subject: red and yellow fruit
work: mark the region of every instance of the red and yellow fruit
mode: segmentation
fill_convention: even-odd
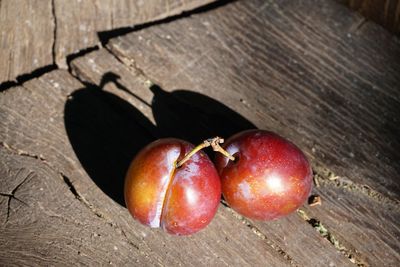
[[[221,191],[220,180],[214,165],[205,153],[200,151],[193,155],[178,168],[177,163],[195,147],[191,144],[182,140],[169,138],[157,140],[142,149],[130,165],[125,182],[124,192],[126,205],[131,215],[142,223],[154,228],[160,227],[169,233],[179,235],[186,235],[195,233],[208,225],[216,213],[220,199]]]

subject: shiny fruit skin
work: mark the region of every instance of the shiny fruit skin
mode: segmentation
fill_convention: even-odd
[[[179,168],[174,168],[176,163],[195,147],[191,144],[179,139],[166,138],[157,140],[141,150],[132,162],[126,176],[124,190],[125,201],[128,209],[132,216],[143,224],[154,228],[160,227],[169,233],[177,235],[187,235],[195,233],[208,225],[216,213],[221,198],[221,186],[219,177],[214,165],[205,153],[200,151],[195,154]]]
[[[262,130],[249,130],[237,134],[228,139],[223,147],[232,155],[235,157],[235,161],[230,161],[222,155],[217,155],[215,162],[216,166],[221,178],[222,189],[222,193],[227,203],[235,210],[239,213],[249,218],[259,220],[272,220],[286,215],[298,209],[307,199],[312,188],[312,171],[309,163],[302,151],[290,142],[274,133]]]

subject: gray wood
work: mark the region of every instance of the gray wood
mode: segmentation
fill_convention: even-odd
[[[321,183],[321,187],[316,189],[315,193],[321,196],[322,200],[321,206],[309,207],[304,208],[310,218],[318,220],[327,228],[331,235],[341,243],[336,245],[338,249],[350,255],[354,262],[362,263],[372,266],[397,266],[400,261],[400,230],[399,226],[400,214],[400,210],[399,203],[373,194],[364,188],[360,188],[354,185],[350,181],[346,183],[337,181],[331,181],[324,179],[320,179]]]
[[[97,45],[99,43],[98,32],[107,31],[124,27],[133,27],[134,25],[146,23],[182,13],[204,5],[213,2],[212,0],[200,0],[180,1],[174,0],[158,1],[131,1],[127,0],[119,1],[106,0],[84,1],[74,1],[54,0],[57,25],[55,49],[55,60],[60,67],[66,68],[66,56],[77,52],[83,49]]]
[[[0,83],[11,81],[15,81],[17,76],[28,75],[35,71],[40,70],[55,63],[62,68],[67,68],[66,61],[67,56],[77,53],[82,50],[99,45],[100,41],[98,36],[99,32],[115,30],[121,28],[134,26],[158,20],[200,7],[214,1],[210,0],[201,0],[179,1],[174,0],[162,1],[119,1],[107,0],[85,1],[70,1],[56,0],[34,1],[24,0],[18,1],[2,0],[0,6],[0,61],[1,65],[0,74]]]
[[[72,194],[68,186],[63,180],[62,174],[48,166],[44,161],[27,156],[19,155],[0,145],[0,216],[1,220],[0,233],[0,265],[5,266],[41,266],[46,265],[69,266],[78,264],[83,265],[123,265],[132,264],[149,265],[154,264],[151,258],[146,258],[139,249],[120,233],[115,230],[112,225],[105,224],[103,219],[94,215],[92,211]]]
[[[222,9],[140,31],[111,40],[107,47],[122,61],[141,70],[148,79],[158,84],[169,93],[182,88],[204,94],[222,102],[252,121],[256,126],[278,132],[298,144],[309,156],[319,177],[329,182],[329,176],[322,175],[321,169],[335,174],[336,182],[323,187],[320,192],[327,198],[326,205],[307,210],[326,226],[340,241],[346,249],[338,249],[358,264],[395,266],[399,259],[399,231],[397,223],[399,216],[399,137],[400,129],[398,124],[400,73],[399,57],[400,49],[398,40],[379,28],[334,2],[324,1],[284,1],[279,3],[259,1],[247,1],[233,4]],[[342,189],[350,184],[355,190],[348,192]],[[370,212],[349,212],[353,207]],[[194,122],[190,121],[181,128],[189,127]]]
[[[0,221],[4,223],[1,229],[1,262],[23,264],[31,263],[61,265],[73,262],[90,265],[113,263],[117,264],[170,265],[329,266],[345,266],[355,264],[359,266],[396,266],[399,261],[399,186],[398,179],[400,154],[398,117],[399,111],[399,41],[380,28],[332,1],[260,1],[252,0],[233,3],[212,11],[169,23],[148,28],[112,40],[107,47],[72,61],[72,72],[84,85],[65,71],[53,71],[40,78],[0,93]],[[222,205],[212,223],[204,231],[187,238],[172,237],[158,230],[151,230],[134,221],[123,206],[122,191],[123,174],[130,160],[140,148],[155,138],[170,135],[196,142],[212,135],[221,134],[225,137],[236,131],[253,126],[273,130],[295,142],[304,150],[313,163],[316,179],[321,185],[313,191],[322,196],[322,206],[302,207],[302,212],[274,222],[255,222],[244,218]],[[42,194],[40,188],[50,189],[51,194]],[[104,245],[97,238],[104,237]]]
[[[302,266],[316,265],[321,266],[327,266],[330,264],[334,264],[338,266],[346,266],[351,263],[341,254],[326,240],[320,237],[318,233],[296,214],[293,214],[280,220],[266,223],[254,222],[246,219],[229,209],[239,221],[241,221],[262,237],[268,240],[280,248],[282,253],[288,257],[292,263]],[[87,83],[100,84],[102,79],[106,73],[114,72],[121,76],[116,83],[109,83],[106,88],[115,94],[121,96],[126,95],[125,99],[136,107],[138,107],[145,116],[154,121],[153,111],[151,107],[143,104],[139,99],[141,99],[145,102],[151,104],[157,99],[148,87],[148,83],[143,75],[133,68],[122,64],[114,56],[110,54],[104,49],[91,53],[75,60],[71,63],[72,71]],[[159,127],[155,127],[154,131],[156,134],[165,130]],[[132,95],[124,94],[121,88],[126,88]],[[181,114],[173,114],[177,117]],[[134,95],[139,97],[135,98]]]
[[[19,1],[7,0],[2,0],[0,4],[0,62],[1,66],[0,71],[0,83],[8,81],[14,81],[16,77],[22,74],[29,73],[36,69],[49,65],[53,63],[52,48],[54,40],[53,32],[55,27],[52,12],[51,0],[36,1],[24,0]]]
[[[87,219],[100,218],[104,226],[110,226],[107,234],[114,235],[115,241],[121,244],[117,246],[138,247],[139,255],[132,258],[153,265],[188,265],[192,266],[233,265],[264,266],[266,262],[274,266],[284,266],[290,263],[274,244],[253,233],[253,230],[235,218],[229,210],[221,207],[213,221],[205,230],[186,238],[171,236],[159,230],[153,230],[140,224],[132,219],[126,208],[118,203],[122,195],[122,185],[126,166],[124,166],[145,142],[149,142],[152,138],[144,126],[136,122],[133,113],[134,107],[127,111],[127,104],[110,93],[100,93],[100,89],[81,84],[66,71],[55,71],[45,75],[38,79],[25,83],[23,87],[13,88],[2,93],[0,99],[0,139],[3,145],[18,154],[39,158],[59,173],[63,174],[72,191],[80,200],[81,204],[91,211],[92,216]],[[7,236],[22,235],[25,230],[11,225]],[[46,252],[46,247],[52,246],[38,236],[37,241]],[[69,255],[60,251],[56,256],[69,262]],[[54,239],[68,237],[70,232],[66,227],[64,235],[54,236]],[[31,251],[21,243],[19,251]],[[47,205],[57,205],[50,200],[42,205],[46,209]],[[93,238],[93,243],[89,244],[94,250],[98,244]],[[22,254],[23,261],[27,261],[30,254]],[[73,133],[84,139],[79,143]],[[14,250],[14,246],[7,246],[5,253],[9,250]],[[89,153],[90,159],[84,157],[84,152]],[[79,149],[88,149],[88,145],[91,151],[84,151]],[[91,148],[91,140],[96,140]],[[114,192],[109,191],[114,185]],[[96,165],[97,171],[92,170]],[[125,245],[121,240],[127,241]],[[91,93],[94,89],[97,93]],[[59,207],[60,212],[64,209]]]

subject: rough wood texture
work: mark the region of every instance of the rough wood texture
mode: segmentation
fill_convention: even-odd
[[[26,75],[55,63],[62,68],[66,68],[66,57],[79,51],[99,44],[98,32],[108,31],[123,27],[131,27],[161,19],[188,11],[213,2],[213,0],[201,0],[179,1],[175,0],[139,1],[132,1],[126,0],[122,1],[106,0],[86,1],[74,0],[70,1],[56,0],[33,1],[23,0],[19,1],[7,0],[1,0],[0,5],[0,61],[1,65],[0,74],[0,84],[9,81],[15,81],[17,76]]]
[[[138,260],[149,265],[188,265],[193,266],[206,265],[238,265],[261,266],[267,262],[274,266],[283,266],[290,263],[271,243],[253,233],[252,229],[235,218],[231,211],[221,207],[215,218],[206,230],[187,238],[182,238],[171,236],[158,230],[153,230],[141,225],[132,219],[126,208],[117,203],[121,201],[123,180],[127,165],[137,150],[153,139],[142,124],[145,119],[136,109],[120,97],[89,84],[85,86],[73,78],[65,71],[55,71],[21,86],[0,94],[0,138],[4,146],[17,153],[39,158],[62,175],[73,193],[69,199],[64,197],[61,203],[73,201],[77,197],[83,206],[90,210],[93,215],[87,219],[100,218],[105,226],[111,226],[107,234],[113,234],[116,242],[120,242],[118,247],[125,246],[124,251],[134,246],[140,252],[138,256],[126,254],[124,259],[117,260],[133,262]],[[23,235],[24,228],[12,227],[8,235]],[[56,204],[49,199],[43,202],[43,209],[51,208]],[[69,255],[60,252],[57,256],[70,263]],[[43,247],[50,246],[38,236],[36,241]],[[43,261],[49,260],[54,255],[40,255]],[[20,241],[20,250],[32,243]],[[90,245],[93,249],[99,245],[95,238]],[[29,254],[23,254],[21,261],[26,261]],[[3,183],[11,183],[10,188],[14,185],[12,180],[7,180]],[[73,229],[66,228],[64,233],[70,233]],[[98,231],[92,228],[88,231]]]
[[[2,266],[16,265],[21,266],[33,265],[40,266],[46,265],[69,266],[78,263],[82,265],[124,265],[134,263],[144,265],[150,262],[140,255],[140,250],[134,246],[125,238],[117,238],[112,225],[105,224],[102,218],[95,216],[91,210],[77,199],[63,180],[63,176],[57,171],[48,166],[46,162],[24,155],[19,155],[10,151],[4,147],[0,145],[0,216],[1,220],[0,251],[0,262]]]
[[[380,24],[384,27],[397,34],[400,34],[400,1],[398,0],[337,0],[340,2],[347,5],[354,10],[360,12],[363,16],[376,22]]]
[[[398,174],[400,170],[399,86],[400,82],[400,42],[378,27],[333,1],[272,1],[250,0],[235,2],[204,13],[146,28],[110,41],[107,47],[73,60],[70,67],[77,80],[66,71],[55,71],[0,94],[0,224],[0,265],[27,264],[69,265],[76,262],[89,265],[115,264],[119,265],[262,266],[366,266],[397,266],[400,261],[399,222],[400,215]],[[122,193],[123,177],[130,160],[141,147],[158,137],[167,136],[181,137],[195,143],[214,135],[228,136],[238,131],[254,127],[270,129],[292,140],[304,150],[313,162],[316,180],[321,185],[313,191],[322,196],[322,206],[302,207],[302,212],[274,222],[256,222],[243,218],[222,204],[213,222],[204,231],[187,238],[172,237],[158,230],[152,230],[133,221],[123,205]]]
[[[366,265],[375,266],[397,266],[400,261],[400,245],[399,241],[400,237],[400,231],[398,223],[400,219],[400,210],[398,202],[385,201],[385,199],[378,199],[362,190],[358,187],[354,187],[349,184],[325,180],[321,183],[321,187],[314,190],[316,194],[320,195],[322,199],[322,205],[314,207],[305,207],[308,214],[312,220],[321,222],[340,243],[335,246],[345,253],[349,250],[353,255],[353,260]]]
[[[318,172],[334,172],[335,182],[326,183],[320,190],[326,198],[326,204],[314,209],[306,209],[316,217],[310,219],[322,221],[334,236],[338,237],[344,247],[338,246],[345,254],[352,254],[353,261],[362,264],[395,266],[399,259],[399,230],[397,224],[399,217],[399,140],[400,128],[397,121],[399,110],[400,67],[399,62],[400,48],[397,40],[369,22],[358,28],[363,19],[339,5],[328,1],[283,1],[278,4],[259,1],[246,1],[237,3],[216,11],[133,33],[111,41],[107,47],[124,62],[143,72],[151,80],[173,95],[180,95],[175,90],[183,88],[207,95],[231,107],[261,128],[272,129],[296,142],[312,159]],[[155,103],[153,99],[153,115],[157,123],[162,124],[162,114],[154,115]],[[320,175],[324,181],[329,181],[330,175]],[[354,207],[370,212],[353,212]],[[233,18],[225,14],[241,14]],[[191,121],[181,128],[190,127]],[[183,33],[180,29],[189,29]]]
[[[75,0],[72,1],[54,0],[57,25],[55,50],[56,62],[59,66],[66,68],[66,63],[65,59],[67,55],[75,53],[82,49],[93,46],[99,43],[98,32],[110,30],[122,27],[132,27],[137,24],[141,24],[179,14],[206,4],[212,2],[212,0],[201,0],[179,1],[175,0],[135,1],[125,0],[121,1],[107,0],[83,1]]]
[[[206,88],[200,92],[181,91],[173,94],[159,92],[147,87],[146,78],[141,73],[121,64],[116,58],[103,49],[89,54],[72,62],[72,68],[73,72],[88,83],[101,84],[105,76],[110,76],[113,72],[118,73],[118,78],[104,87],[115,94],[121,96],[125,95],[125,99],[140,110],[149,120],[154,121],[154,117],[159,118],[160,112],[168,116],[163,123],[157,120],[158,124],[152,127],[154,133],[159,136],[179,136],[185,139],[193,138],[192,142],[200,142],[208,136],[213,136],[219,132],[231,130],[235,132],[242,130],[247,126],[252,128],[244,120],[243,125],[238,124],[245,119],[236,114],[236,123],[232,123],[229,119],[218,115],[228,115],[233,116],[223,104],[204,96],[209,92]],[[234,213],[237,218],[247,224],[261,236],[280,248],[293,265],[306,266],[310,264],[324,266],[331,264],[339,266],[348,266],[350,262],[337,252],[331,244],[322,238],[308,224],[295,214],[275,222],[265,223],[251,222]],[[179,133],[164,126],[170,124],[178,129]],[[181,107],[184,113],[175,110],[176,106]],[[209,111],[213,115],[201,117]],[[190,102],[185,101],[185,97],[192,97]],[[204,101],[203,105],[199,104],[201,99]],[[198,129],[195,124],[201,125]],[[185,128],[191,130],[185,132]],[[213,126],[208,126],[207,122]]]
[[[52,13],[52,9],[51,0],[36,1],[24,0],[19,1],[9,0],[2,0],[0,3],[0,62],[1,66],[0,71],[0,83],[7,81],[13,81],[19,75],[31,72],[35,69],[53,64],[53,59],[52,50],[54,39],[54,19]]]

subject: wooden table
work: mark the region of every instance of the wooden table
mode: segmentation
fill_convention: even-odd
[[[382,28],[334,1],[273,1],[247,0],[213,4],[178,16],[133,28],[100,34],[103,44],[68,58],[68,70],[57,67],[19,85],[8,87],[0,93],[0,265],[156,265],[177,266],[400,266],[399,198],[400,148],[400,41]],[[304,151],[312,163],[315,183],[313,194],[321,196],[322,204],[314,206],[305,205],[297,212],[285,218],[269,222],[255,221],[242,217],[222,202],[215,218],[205,230],[188,237],[171,236],[157,229],[150,229],[133,220],[124,205],[122,192],[124,175],[130,161],[140,148],[158,138],[168,136],[183,138],[194,143],[216,135],[227,137],[248,127],[272,130],[294,142]]]

